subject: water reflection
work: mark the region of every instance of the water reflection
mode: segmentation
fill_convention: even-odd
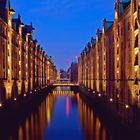
[[[101,122],[98,116],[97,117],[95,113],[94,115],[94,111],[83,102],[81,98],[79,98],[78,105],[78,114],[80,123],[82,128],[85,135],[85,140],[110,140],[110,139],[107,135],[106,129],[105,128]]]
[[[50,123],[53,109],[55,101],[55,97],[54,96],[50,94],[46,99],[46,101],[42,102],[38,109],[38,112],[36,113],[32,113],[29,119],[26,120],[27,125],[26,126],[25,131],[26,129],[26,140],[28,140],[28,137],[29,139],[30,140],[36,140],[43,139],[44,130]],[[29,138],[28,134],[29,135],[32,137]],[[31,126],[29,129],[28,126]]]
[[[48,126],[50,124],[52,113],[53,110],[56,97],[51,94],[49,94],[45,100],[39,105],[38,109],[32,112],[27,116],[22,118],[22,122],[21,119],[18,123],[18,121],[13,122],[16,124],[18,124],[18,127],[14,127],[13,125],[13,131],[6,134],[10,136],[7,138],[3,136],[2,135],[3,139],[1,140],[43,140],[44,131]]]
[[[106,127],[94,110],[86,104],[83,100],[79,95],[79,93],[77,93],[69,87],[57,87],[51,92],[37,108],[26,115],[21,117],[19,121],[15,120],[9,125],[3,126],[5,127],[0,127],[0,140],[57,140],[111,140],[117,140],[121,139],[123,140],[126,138],[122,137],[117,137],[117,132],[110,131],[108,127]]]
[[[85,140],[83,139],[84,137],[79,123],[78,116],[78,107],[77,109],[78,103],[77,96],[78,94],[72,90],[71,89],[70,87],[59,87],[55,89],[54,88],[53,94],[56,98],[55,106],[54,109],[52,117],[52,120],[50,125],[46,131],[44,137],[45,140],[57,140],[55,139],[62,140]]]

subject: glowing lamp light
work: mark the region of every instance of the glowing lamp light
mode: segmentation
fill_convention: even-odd
[[[95,91],[92,92],[95,93]]]
[[[101,97],[101,94],[98,94],[99,97]]]
[[[24,94],[24,97],[26,97],[26,94]]]
[[[127,110],[129,107],[129,105],[126,104],[125,107]]]
[[[32,91],[30,91],[30,94],[32,94]]]
[[[114,99],[110,98],[110,102],[113,102],[113,100]]]
[[[0,103],[0,107],[2,107],[2,103]]]
[[[18,99],[14,98],[14,102],[15,101]]]

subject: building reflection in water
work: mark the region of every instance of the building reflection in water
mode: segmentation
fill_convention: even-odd
[[[85,140],[110,140],[111,138],[111,136],[107,135],[107,133],[106,129],[101,122],[98,116],[95,115],[93,110],[84,103],[81,98],[78,98],[78,113],[80,124],[84,133],[85,137]]]
[[[56,97],[51,94],[49,94],[46,99],[41,103],[36,111],[31,112],[31,114],[22,121],[19,123],[17,128],[14,128],[14,125],[13,127],[14,131],[14,133],[12,129],[12,134],[9,134],[9,136],[8,140],[42,140],[43,138],[44,131],[50,123],[51,119],[51,117]],[[5,139],[7,140],[7,138],[3,138]],[[16,123],[18,123],[17,121]]]
[[[72,90],[68,87],[61,87],[63,88],[57,87],[58,88],[54,89],[38,107],[38,108],[23,117],[18,121],[13,122],[14,125],[9,125],[9,127],[12,126],[7,132],[5,129],[0,127],[0,138],[2,138],[2,140],[46,140],[44,139],[51,140],[55,140],[55,138],[59,139],[64,140],[64,138],[69,140],[73,139],[80,140],[117,140],[121,138],[122,140],[127,139],[117,135],[119,133],[113,130],[110,131],[110,128],[108,128],[106,123],[102,123],[102,122],[104,118],[102,116],[101,120],[93,109],[87,105],[85,101],[79,96],[79,93],[77,93]],[[2,128],[4,133],[2,135]]]

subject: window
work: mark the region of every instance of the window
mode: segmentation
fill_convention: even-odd
[[[119,49],[117,47],[117,54],[119,54]]]
[[[134,12],[136,12],[137,8],[136,0],[134,0]]]
[[[138,28],[138,26],[137,19],[135,19],[135,27],[134,27],[136,31]]]
[[[135,58],[135,61],[134,66],[138,66],[138,53]]]
[[[117,68],[119,68],[119,61],[117,64]]]
[[[134,48],[137,48],[138,46],[138,34],[135,39],[135,43]]]
[[[3,69],[5,69],[5,59],[3,59]]]
[[[138,85],[138,78],[135,78],[134,84],[137,85]]]

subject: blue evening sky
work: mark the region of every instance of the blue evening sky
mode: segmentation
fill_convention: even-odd
[[[79,56],[79,55],[89,40],[90,40],[91,36],[95,37],[96,28],[101,28],[102,23],[102,19],[105,18],[108,20],[113,20],[114,14],[114,4],[115,0],[11,0],[11,4],[13,9],[15,10],[17,14],[21,14],[21,17],[24,23],[28,24],[32,21],[34,26],[36,29],[35,33],[34,38],[36,38],[41,46],[45,50],[48,55],[52,56],[53,59],[58,69],[62,68],[67,69],[70,65],[71,62],[76,60],[74,56]]]

